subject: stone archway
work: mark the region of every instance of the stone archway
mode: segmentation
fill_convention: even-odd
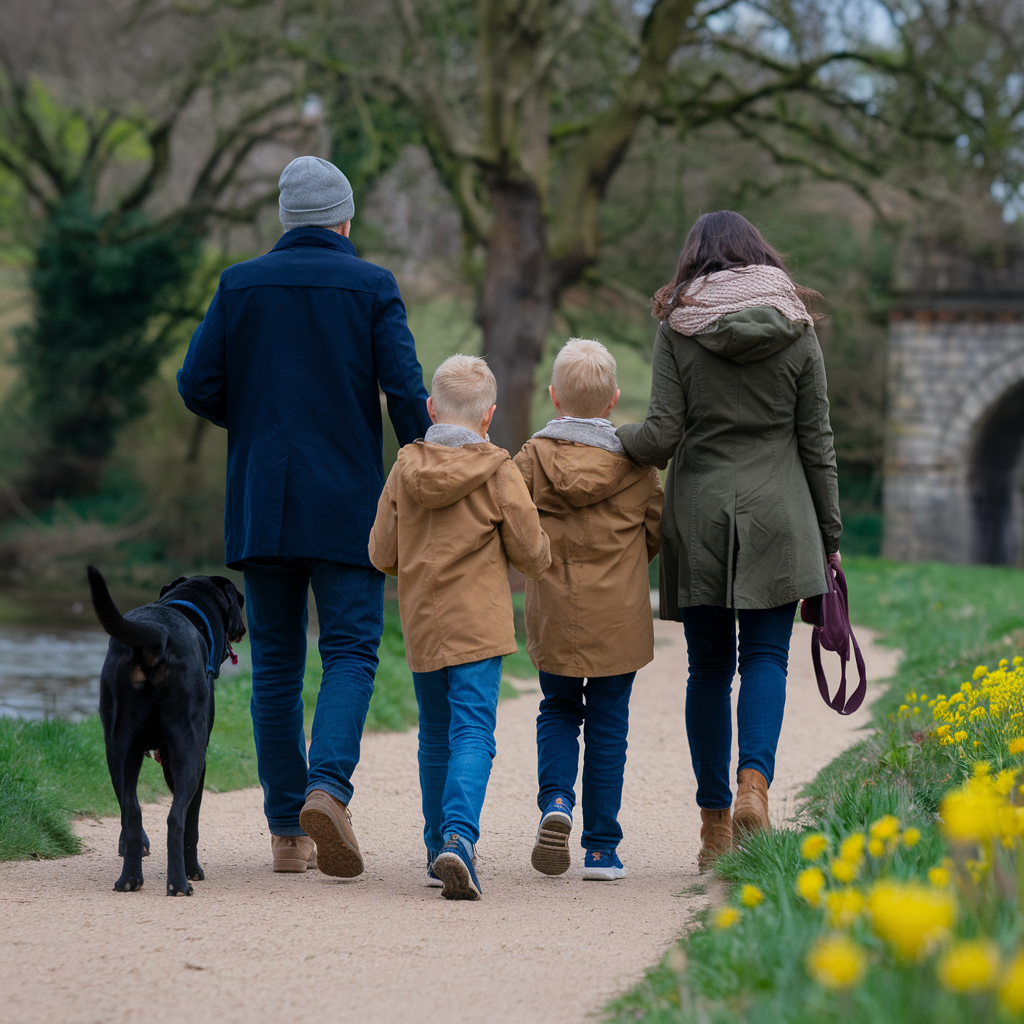
[[[927,248],[907,273],[896,308],[891,312],[888,386],[889,404],[884,484],[884,555],[897,559],[1024,565],[1024,495],[1020,491],[1024,464],[1024,252],[1012,253],[999,265]]]
[[[978,423],[970,456],[968,483],[971,507],[972,530],[971,561],[997,565],[1021,565],[1021,501],[1019,493],[1022,452],[1024,448],[1024,381],[1019,381],[1005,392],[986,412]]]

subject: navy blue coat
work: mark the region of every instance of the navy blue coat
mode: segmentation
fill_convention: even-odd
[[[380,387],[386,395],[388,411],[401,446],[423,436],[430,424],[421,369],[397,284],[391,272],[359,259],[349,239],[323,228],[301,227],[285,233],[270,253],[225,269],[207,314],[193,335],[177,384],[187,408],[228,430],[225,530],[226,565],[238,568],[245,558],[302,557],[369,566],[367,543],[383,481]]]

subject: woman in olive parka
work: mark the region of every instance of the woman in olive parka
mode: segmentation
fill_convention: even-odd
[[[818,294],[793,285],[780,256],[745,218],[727,210],[701,216],[688,234],[673,281],[655,295],[655,316],[661,321],[654,346],[651,397],[645,422],[621,426],[617,432],[628,454],[640,464],[671,465],[666,479],[660,563],[660,617],[683,622],[688,650],[686,725],[702,817],[700,867],[704,871],[718,854],[732,847],[733,835],[770,828],[767,799],[783,715],[790,638],[798,600],[826,592],[826,556],[838,557],[841,532],[836,465],[822,355],[804,299]],[[738,783],[735,808],[730,818],[731,686],[737,664],[736,618],[739,622]]]

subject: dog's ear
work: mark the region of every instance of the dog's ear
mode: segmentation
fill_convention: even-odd
[[[188,577],[184,576],[180,576],[170,583],[163,586],[160,591],[159,597],[161,598],[170,591],[182,583],[187,581]]]
[[[228,637],[232,642],[239,640],[246,634],[246,627],[240,611],[244,605],[244,597],[237,589],[234,583],[230,579],[219,576],[213,576],[209,578],[216,586],[218,596],[226,613],[225,629]]]

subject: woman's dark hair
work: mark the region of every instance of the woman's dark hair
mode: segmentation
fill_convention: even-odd
[[[656,319],[666,320],[674,309],[681,305],[698,304],[695,297],[686,295],[687,289],[697,279],[719,271],[736,270],[753,265],[772,266],[788,273],[781,255],[745,217],[732,211],[716,211],[701,215],[691,229],[681,252],[673,281],[655,293],[653,314]],[[795,285],[797,294],[807,304],[823,298],[817,291]],[[812,312],[816,320],[822,315]]]

